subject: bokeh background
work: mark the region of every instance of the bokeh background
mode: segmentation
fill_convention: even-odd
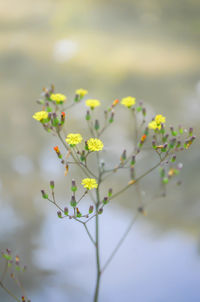
[[[140,1],[130,0],[76,0],[72,1],[62,0],[8,0],[0,2],[0,85],[1,96],[0,105],[1,145],[0,152],[1,162],[0,185],[0,250],[8,247],[21,256],[28,269],[22,280],[32,301],[59,301],[91,301],[95,280],[94,251],[82,227],[70,221],[58,220],[55,209],[41,198],[40,189],[48,187],[49,180],[55,179],[58,198],[65,204],[69,190],[67,186],[72,176],[79,179],[78,171],[74,170],[66,179],[52,148],[58,141],[43,131],[39,124],[32,118],[32,114],[39,109],[35,101],[39,97],[43,87],[55,84],[57,91],[66,94],[69,99],[73,98],[75,89],[83,87],[89,90],[89,96],[101,99],[105,108],[116,98],[131,95],[146,102],[150,119],[156,113],[161,113],[167,117],[167,124],[193,126],[198,139],[189,151],[181,154],[178,159],[183,165],[181,177],[182,185],[170,184],[166,198],[156,200],[148,209],[148,216],[140,219],[135,225],[124,244],[103,277],[101,288],[100,301],[175,302],[200,301],[200,199],[199,178],[200,160],[199,149],[200,105],[200,2],[196,0],[163,1],[159,0]],[[138,205],[133,189],[108,206],[101,218],[101,226],[102,262],[104,262],[131,219]],[[133,129],[130,118],[125,110],[121,109],[116,118],[116,125],[105,137],[105,142],[111,155],[109,159],[110,165],[114,164],[126,144],[130,148]],[[144,203],[153,202],[154,193],[160,191],[157,173],[140,184]],[[83,130],[86,126],[84,119],[85,111],[84,104],[77,109],[73,109],[67,116],[69,118],[68,129]],[[12,301],[1,289],[0,300],[7,302]],[[115,186],[121,186],[126,176],[115,178]],[[8,280],[9,287],[14,288],[13,283]],[[153,163],[153,159],[149,158],[149,164]]]

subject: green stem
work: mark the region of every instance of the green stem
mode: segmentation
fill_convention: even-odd
[[[97,188],[96,191],[97,198],[96,209],[96,214],[97,212],[95,223],[96,221],[95,237],[96,235],[96,242],[95,246],[96,250],[96,273],[97,271],[96,280],[96,284],[94,298],[93,302],[98,302],[99,293],[100,281],[101,275],[100,262],[99,245],[99,220],[98,209],[100,201],[99,190],[99,188]]]

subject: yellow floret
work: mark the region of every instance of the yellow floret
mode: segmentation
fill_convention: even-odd
[[[95,179],[91,178],[85,178],[84,180],[83,178],[81,185],[82,183],[83,187],[87,189],[88,190],[92,190],[90,189],[97,188],[98,186],[98,185]]]
[[[126,97],[121,100],[121,104],[128,108],[131,108],[134,104],[135,106],[135,99],[136,98],[130,96]]]
[[[148,125],[149,129],[153,129],[154,130],[158,129],[158,126],[155,120],[151,121]],[[160,127],[161,127],[161,126],[160,125]]]
[[[165,117],[160,114],[161,115],[156,115],[155,120],[156,123],[158,124],[165,123],[166,119]]]
[[[75,94],[80,96],[80,98],[83,98],[87,93],[88,95],[88,91],[84,89],[77,89],[75,93],[77,93]]]
[[[91,151],[100,151],[102,150],[104,146],[102,141],[100,139],[94,138],[90,138],[87,142],[88,149]]]
[[[83,139],[81,135],[82,134],[77,134],[71,133],[67,135],[66,142],[69,144],[73,146],[78,144],[81,143],[82,139]]]
[[[58,104],[61,104],[66,101],[67,97],[65,95],[58,93],[56,94],[51,94],[50,99]]]
[[[39,121],[41,121],[48,118],[48,112],[44,111],[39,111],[41,112],[36,112],[32,117],[35,119]]]
[[[101,104],[99,100],[93,99],[88,99],[88,101],[87,99],[85,103],[86,105],[86,106],[90,107],[92,110],[96,107],[100,106]]]

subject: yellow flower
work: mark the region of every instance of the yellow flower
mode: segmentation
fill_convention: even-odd
[[[87,93],[88,95],[88,91],[83,89],[77,89],[75,93],[77,93],[75,94],[80,96],[80,98],[83,98]]]
[[[126,97],[121,100],[121,104],[125,106],[126,107],[131,108],[135,103],[135,98],[130,96]]]
[[[160,115],[156,115],[155,119],[148,124],[148,127],[151,129],[156,130],[156,129],[160,130],[161,128],[161,124],[164,124],[166,120],[166,118],[164,116]]]
[[[83,139],[81,135],[82,134],[75,134],[71,133],[67,135],[66,142],[69,144],[73,146],[78,144],[81,143],[82,139]]]
[[[36,112],[32,117],[37,120],[40,121],[44,120],[42,119],[47,119],[48,117],[48,112],[44,111],[39,111],[41,112]]]
[[[156,123],[158,124],[165,123],[166,119],[165,117],[160,114],[161,115],[156,115],[155,120]]]
[[[101,140],[100,140],[96,138],[90,138],[87,142],[88,149],[91,151],[100,151],[102,150],[104,146]]]
[[[90,107],[92,110],[96,107],[100,106],[100,104],[101,104],[99,100],[93,99],[88,99],[87,101],[86,99],[86,103],[85,101],[86,106]]]
[[[153,121],[151,121],[148,125],[149,129],[153,129],[154,130],[159,129],[160,131],[161,125],[158,125],[154,119]]]
[[[65,95],[58,93],[56,94],[51,94],[50,99],[58,104],[61,104],[66,101],[67,97]]]
[[[82,183],[83,187],[87,189],[88,190],[92,190],[90,189],[97,188],[98,186],[98,185],[95,179],[91,178],[85,178],[84,180],[83,178],[81,185]]]

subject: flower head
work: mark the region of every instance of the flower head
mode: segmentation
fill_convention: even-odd
[[[77,89],[75,93],[77,93],[75,94],[80,96],[80,98],[83,98],[87,93],[88,95],[88,91],[84,89]]]
[[[51,94],[50,98],[52,102],[53,101],[56,102],[58,104],[62,104],[66,101],[67,97],[65,95],[58,93],[56,94]]]
[[[41,112],[36,112],[33,116],[33,118],[39,121],[41,121],[48,118],[48,112],[44,111],[39,111]]]
[[[166,119],[164,116],[160,115],[156,115],[155,119],[151,121],[148,125],[149,128],[155,130],[157,129],[160,130],[162,126],[160,125],[163,124],[164,124],[166,120]]]
[[[93,99],[88,99],[88,101],[87,99],[85,103],[86,105],[87,106],[91,108],[92,111],[95,107],[101,106],[99,105],[101,104],[99,100]]]
[[[102,150],[104,146],[102,141],[100,139],[94,138],[90,138],[87,142],[88,149],[91,151],[100,151]]]
[[[135,98],[130,96],[129,96],[127,97],[126,97],[121,100],[121,104],[128,108],[131,108],[135,103]]]
[[[92,190],[91,189],[99,187],[98,186],[98,185],[96,181],[96,179],[90,178],[87,178],[83,179],[81,184],[84,185],[82,186],[88,190]]]
[[[160,114],[161,115],[156,115],[155,120],[157,124],[165,123],[166,119],[165,117]]]
[[[77,134],[71,133],[67,135],[66,142],[72,146],[74,146],[80,143],[81,143],[82,139],[83,139],[81,135],[82,134]]]

